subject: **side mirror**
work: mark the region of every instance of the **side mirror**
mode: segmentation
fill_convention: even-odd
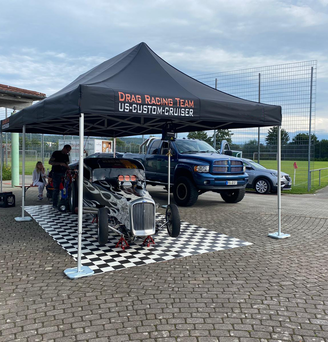
[[[227,150],[223,152],[225,153],[223,154],[227,155],[232,156],[232,151],[231,150]]]

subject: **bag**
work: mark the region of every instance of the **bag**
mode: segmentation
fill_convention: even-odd
[[[0,193],[0,207],[15,207],[15,195],[11,192],[7,192],[3,193]]]

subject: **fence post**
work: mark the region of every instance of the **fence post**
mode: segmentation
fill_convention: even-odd
[[[216,131],[214,128],[213,139],[213,147],[216,151],[217,148],[216,147],[217,142],[216,141]],[[215,78],[215,89],[217,89],[217,78]]]
[[[310,170],[311,154],[311,129],[312,111],[312,97],[313,79],[313,67],[311,67],[311,74],[310,93],[310,100],[309,119],[309,135],[308,154],[308,193],[311,189],[311,174]]]
[[[5,158],[6,168],[8,165],[8,134],[6,131],[5,136]],[[5,108],[5,117],[7,120],[7,108]]]
[[[259,76],[258,85],[258,101],[260,104],[261,100],[261,75],[259,72],[258,78]],[[260,165],[260,127],[258,127],[258,162]]]
[[[4,163],[3,165],[4,158],[4,154],[2,135],[2,131],[0,131],[0,150],[1,154],[0,167],[0,192],[4,191],[2,189],[2,183],[3,179],[2,175],[3,173],[3,169]]]
[[[41,159],[43,166],[44,164],[44,134],[42,134],[41,137]]]

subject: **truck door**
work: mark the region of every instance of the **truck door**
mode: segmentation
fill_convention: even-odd
[[[167,141],[162,141],[162,143],[159,150],[159,154],[157,156],[158,165],[157,174],[160,181],[166,183],[168,182],[168,155],[167,157],[168,152],[168,148],[169,146]],[[171,147],[171,154],[172,152],[171,161],[171,181],[172,183],[174,168],[175,170],[176,160],[176,154],[175,154],[173,149]]]
[[[159,168],[158,161],[157,157],[160,152],[160,150],[161,140],[157,139],[151,143],[151,144],[148,149],[147,154],[145,157],[145,161],[146,177],[149,180],[158,180],[158,176],[157,171]]]

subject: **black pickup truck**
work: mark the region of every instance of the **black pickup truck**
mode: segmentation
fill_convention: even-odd
[[[219,153],[212,147],[204,141],[193,139],[177,139],[174,141],[170,142],[171,150],[171,182],[175,202],[180,206],[192,206],[197,200],[199,195],[208,191],[219,192],[223,200],[229,203],[236,203],[242,200],[245,194],[245,187],[248,181],[248,176],[245,172],[245,167],[240,159],[227,155],[223,155]],[[138,160],[145,166],[147,184],[156,185],[168,186],[168,153],[169,143],[167,141],[152,137],[145,141],[140,147],[140,152],[144,150],[144,153],[125,153],[124,157]]]

